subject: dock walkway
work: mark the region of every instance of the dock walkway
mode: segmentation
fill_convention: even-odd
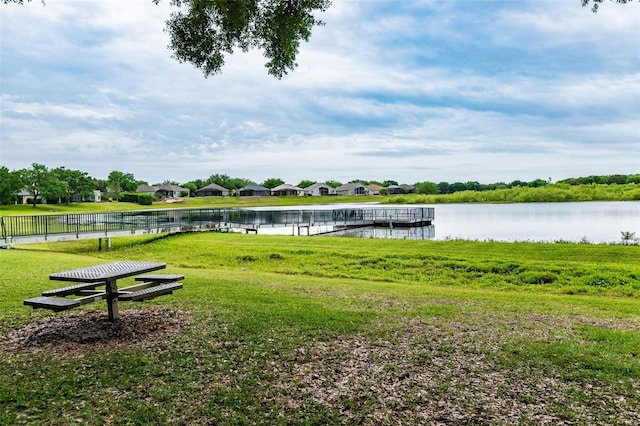
[[[100,245],[104,237],[110,244],[110,237],[116,237],[161,233],[178,233],[202,231],[239,231],[259,233],[260,229],[290,227],[294,235],[313,235],[357,227],[372,226],[406,227],[431,225],[434,220],[434,207],[413,206],[409,207],[372,206],[367,207],[300,209],[252,208],[194,208],[144,210],[113,212],[40,215],[10,216],[0,217],[0,248],[6,248],[12,245],[90,239],[98,239]]]

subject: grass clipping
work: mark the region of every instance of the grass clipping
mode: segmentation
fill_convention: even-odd
[[[525,424],[633,424],[640,416],[636,401],[626,401],[624,396],[597,380],[588,382],[584,391],[579,388],[586,383],[567,380],[560,375],[524,364],[507,368],[487,353],[497,352],[507,340],[521,338],[554,339],[559,337],[547,335],[548,330],[570,329],[574,324],[562,324],[548,318],[529,318],[531,324],[546,323],[544,328],[519,324],[502,323],[500,332],[495,328],[484,325],[452,322],[446,325],[439,322],[415,321],[383,338],[359,335],[322,342],[299,349],[291,371],[280,375],[276,388],[283,399],[280,403],[299,410],[300,395],[307,395],[317,403],[338,410],[342,419],[355,424]],[[635,392],[640,391],[640,383],[633,381]],[[492,318],[494,326],[502,319]],[[576,393],[582,393],[582,397],[574,397]]]
[[[0,351],[14,353],[42,353],[71,356],[80,356],[98,350],[109,350],[127,347],[150,347],[187,326],[191,320],[191,316],[187,311],[150,308],[120,310],[121,319],[110,322],[104,310],[82,311],[39,318],[12,332],[0,342]]]

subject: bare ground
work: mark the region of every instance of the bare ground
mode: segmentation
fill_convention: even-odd
[[[640,384],[637,379],[630,382],[631,391],[612,388],[596,380],[569,381],[556,371],[520,363],[511,369],[500,364],[492,355],[500,352],[504,344],[522,339],[541,341],[566,339],[576,325],[639,330],[640,324],[617,321],[596,321],[584,318],[561,319],[543,316],[531,316],[516,319],[487,314],[462,321],[446,321],[441,318],[422,318],[395,325],[381,324],[380,329],[385,331],[378,337],[360,334],[340,337],[332,341],[310,342],[297,348],[285,365],[275,360],[271,363],[273,382],[264,396],[280,406],[280,413],[272,413],[284,421],[296,412],[303,414],[310,403],[326,407],[337,413],[343,424],[389,425],[410,424],[450,425],[467,424],[547,424],[551,425],[602,424],[636,425],[640,416],[637,398],[628,399],[629,392],[640,393]],[[40,318],[12,332],[0,342],[0,353],[41,353],[78,357],[97,350],[114,350],[133,347],[151,347],[190,324],[191,316],[187,311],[145,308],[123,310],[121,320],[109,322],[104,311],[84,311]],[[221,376],[216,386],[238,386],[239,376]]]
[[[83,311],[55,315],[37,319],[13,331],[4,339],[0,341],[0,352],[21,353],[43,353],[64,356],[82,356],[87,353],[95,351],[128,347],[150,347],[168,336],[177,332],[190,323],[191,315],[187,311],[150,308],[138,308],[120,310],[121,318],[113,322],[109,321],[105,310]]]
[[[556,372],[520,363],[510,370],[490,356],[510,339],[563,339],[563,329],[568,333],[575,323],[637,330],[638,324],[598,323],[585,319],[562,320],[540,317],[523,318],[517,322],[488,316],[476,324],[422,320],[413,321],[406,328],[397,330],[391,336],[373,340],[366,336],[353,336],[298,349],[297,357],[292,370],[281,372],[277,387],[283,403],[296,410],[298,404],[307,402],[299,396],[308,395],[314,402],[338,410],[345,423],[378,425],[415,424],[445,425],[450,424],[543,424],[636,425],[640,420],[640,409],[636,401],[627,401],[625,391],[615,390],[595,380],[588,383],[569,381]],[[631,382],[632,393],[640,392],[640,381]],[[362,419],[363,412],[369,415]]]

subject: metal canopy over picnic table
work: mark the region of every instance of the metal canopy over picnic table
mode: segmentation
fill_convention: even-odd
[[[118,299],[123,300],[139,301],[153,298],[161,295],[168,294],[175,290],[182,288],[182,284],[175,282],[185,277],[181,275],[155,274],[142,275],[165,268],[167,263],[136,261],[119,261],[106,264],[91,266],[52,274],[48,277],[52,280],[80,283],[66,287],[43,292],[41,297],[24,300],[25,305],[59,311],[76,307],[86,303],[106,299],[107,303],[109,320],[119,319]],[[135,275],[137,280],[143,283],[118,290],[117,280]],[[62,297],[70,295],[83,296],[78,299],[66,299]],[[105,286],[105,291],[95,289],[100,286]]]

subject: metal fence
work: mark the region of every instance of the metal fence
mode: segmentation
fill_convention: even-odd
[[[220,209],[188,209],[180,210],[176,209],[170,210],[159,210],[66,214],[21,216],[8,216],[0,218],[0,226],[3,238],[24,236],[89,233],[104,232],[135,229],[151,229],[183,224],[187,225],[207,223],[218,223],[223,216]]]
[[[434,209],[422,207],[364,207],[362,208],[314,209],[297,209],[283,210],[227,208],[170,209],[111,212],[41,215],[0,217],[0,229],[2,238],[33,236],[44,236],[65,234],[102,233],[106,235],[114,231],[163,229],[164,228],[208,228],[231,227],[235,225],[274,226],[332,224],[341,225],[368,225],[378,223],[398,223],[410,225],[434,221]]]

